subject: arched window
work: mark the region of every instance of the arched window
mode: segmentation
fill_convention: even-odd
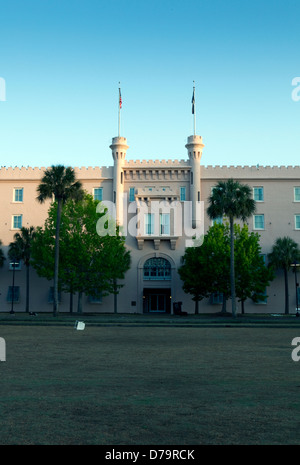
[[[170,280],[171,278],[171,266],[167,259],[161,258],[150,258],[145,262],[144,267],[144,280]]]

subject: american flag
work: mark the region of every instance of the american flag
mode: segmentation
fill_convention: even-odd
[[[119,88],[119,107],[121,110],[122,106],[122,102],[121,91]]]

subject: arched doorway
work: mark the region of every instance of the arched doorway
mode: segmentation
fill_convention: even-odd
[[[171,313],[171,289],[172,269],[170,261],[164,257],[160,256],[152,256],[144,261],[142,270],[143,290],[143,313]]]

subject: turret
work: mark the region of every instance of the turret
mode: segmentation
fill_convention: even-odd
[[[192,227],[197,228],[199,224],[201,219],[197,217],[196,213],[197,209],[197,204],[201,199],[201,182],[200,163],[202,155],[202,151],[204,147],[201,136],[196,135],[188,136],[186,147],[188,151],[188,155],[191,165],[190,191],[190,199],[192,202]]]
[[[123,225],[123,203],[124,181],[123,166],[126,154],[128,147],[126,138],[122,137],[114,137],[110,146],[114,162],[114,168],[113,191],[113,200],[116,205],[116,220],[118,225]]]

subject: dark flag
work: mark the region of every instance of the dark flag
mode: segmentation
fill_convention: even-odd
[[[193,89],[192,104],[192,114],[194,114],[195,100],[195,88]]]

